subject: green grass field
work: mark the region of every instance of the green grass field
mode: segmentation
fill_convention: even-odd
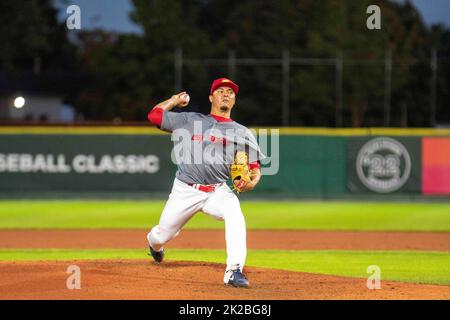
[[[409,203],[281,202],[265,202],[250,201],[241,203],[249,229],[331,230],[364,231],[409,231],[450,232],[450,203]],[[382,271],[382,279],[435,284],[450,285],[450,252],[388,251],[335,251],[321,250],[313,251],[249,250],[247,264],[251,266],[355,277],[368,278],[366,271],[369,265],[378,265]],[[164,205],[164,201],[0,201],[0,229],[106,229],[148,228],[158,222],[161,211]],[[98,259],[147,259],[145,250],[98,250],[2,249],[0,243],[0,261]],[[167,259],[177,260],[202,261],[223,263],[225,259],[225,250],[191,250],[168,250]],[[199,214],[185,226],[192,229],[222,229],[224,224],[202,214]]]
[[[307,230],[414,231],[450,231],[450,203],[371,203],[363,202],[359,203],[329,202],[262,202],[251,201],[241,203],[246,219],[248,229],[284,229]],[[91,229],[106,228],[111,229],[134,228],[147,228],[157,223],[164,205],[164,201],[9,201],[0,201],[0,229]],[[222,229],[224,225],[203,214],[198,214],[187,224],[185,228],[198,229]]]

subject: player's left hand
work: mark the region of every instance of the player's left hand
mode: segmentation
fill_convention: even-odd
[[[247,192],[251,191],[255,188],[255,184],[251,181],[247,181],[240,179],[235,179],[233,183],[234,183],[235,187],[240,191],[238,192]]]

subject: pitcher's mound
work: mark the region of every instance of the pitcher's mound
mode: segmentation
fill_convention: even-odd
[[[360,279],[248,267],[244,269],[250,281],[251,289],[238,289],[223,285],[224,265],[207,263],[167,261],[161,264],[156,264],[147,260],[106,260],[86,261],[48,262],[0,262],[0,299],[203,299],[207,300],[220,299],[377,299],[450,299],[450,287],[446,286],[412,284],[383,281],[381,290],[367,290],[366,279]],[[69,290],[66,283],[71,274],[65,273],[70,265],[78,265],[81,271],[81,289]]]

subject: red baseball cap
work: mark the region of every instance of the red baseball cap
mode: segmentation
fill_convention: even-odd
[[[228,87],[232,89],[235,93],[236,94],[238,93],[239,89],[238,85],[231,80],[227,78],[220,78],[213,81],[210,92],[210,95],[212,95],[215,90],[220,87]]]

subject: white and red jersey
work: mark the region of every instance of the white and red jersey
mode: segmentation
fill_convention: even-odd
[[[148,119],[161,129],[172,133],[171,138],[174,144],[172,159],[176,162],[178,169],[176,176],[180,181],[190,184],[215,184],[227,181],[230,175],[230,166],[233,162],[236,151],[247,150],[251,170],[259,166],[259,161],[265,158],[258,145],[256,138],[248,128],[228,118],[192,112],[184,112],[178,113],[155,108],[149,113]]]

